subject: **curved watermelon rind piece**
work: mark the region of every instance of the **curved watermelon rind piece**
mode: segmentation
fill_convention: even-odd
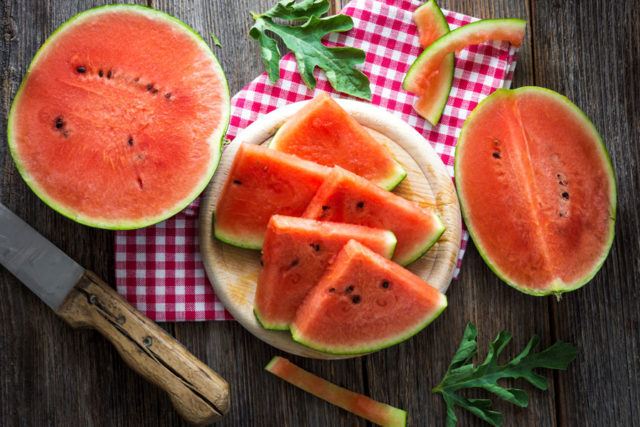
[[[213,218],[214,230],[214,237],[222,242],[241,248],[245,249],[256,250],[261,250],[263,243],[263,237],[257,237],[254,239],[246,239],[240,238],[235,235],[228,235],[224,233],[224,229],[220,227],[215,227],[215,212],[213,213],[214,219]]]
[[[406,178],[407,174],[406,170],[394,159],[395,167],[393,172],[388,178],[377,183],[380,187],[388,191],[392,191],[396,187]]]
[[[258,322],[263,328],[268,330],[283,331],[289,331],[289,322],[267,322],[264,318],[260,313],[257,307],[254,306],[253,312]]]
[[[81,224],[102,229],[119,230],[136,229],[152,225],[162,221],[176,214],[188,206],[206,187],[213,176],[220,161],[223,147],[223,140],[228,128],[231,114],[229,85],[221,65],[210,47],[199,34],[184,22],[164,12],[145,6],[129,4],[111,4],[93,8],[79,13],[73,16],[54,31],[37,51],[28,68],[16,93],[9,112],[7,130],[7,138],[10,151],[17,169],[25,182],[36,195],[47,205],[59,213]],[[187,31],[203,50],[208,53],[219,71],[218,75],[222,83],[221,87],[225,89],[224,94],[226,108],[225,113],[226,117],[222,118],[220,128],[208,139],[212,143],[217,142],[218,148],[215,152],[211,162],[208,174],[204,176],[201,183],[195,190],[173,209],[153,217],[141,219],[137,221],[125,221],[119,222],[107,221],[97,218],[89,218],[79,215],[71,209],[57,203],[48,196],[26,173],[19,159],[13,139],[12,131],[15,114],[23,87],[32,69],[56,38],[77,23],[96,14],[117,9],[131,10],[144,14],[154,15],[159,18],[166,20],[178,25]]]
[[[479,242],[475,231],[470,224],[468,213],[464,201],[464,196],[456,185],[456,189],[460,202],[461,213],[469,233],[481,256],[489,268],[506,284],[523,293],[534,296],[545,296],[553,294],[559,298],[562,293],[568,292],[579,289],[588,283],[600,270],[611,249],[615,235],[615,223],[617,207],[617,187],[615,175],[610,156],[600,134],[593,123],[584,112],[566,97],[550,89],[534,86],[527,86],[514,89],[498,89],[490,96],[481,101],[473,111],[480,110],[492,101],[491,96],[508,95],[528,91],[542,91],[566,104],[570,111],[577,115],[592,132],[599,143],[598,147],[603,157],[605,166],[608,170],[611,181],[611,195],[610,204],[611,208],[609,224],[609,239],[605,243],[601,256],[587,275],[575,283],[568,285],[560,280],[553,281],[547,289],[530,289],[508,278],[506,274],[498,268]],[[456,148],[456,153],[454,163],[454,175],[459,176],[460,172],[458,151],[462,145],[458,144]],[[465,121],[458,140],[463,142],[463,137],[467,123]]]
[[[445,226],[438,215],[434,215],[434,217],[437,221],[439,225],[439,228],[434,229],[433,233],[428,236],[426,241],[420,244],[416,245],[416,249],[414,251],[410,252],[410,256],[405,260],[396,260],[401,266],[406,266],[412,263],[417,260],[425,254],[435,245],[446,230]]]
[[[299,343],[315,350],[330,354],[339,355],[359,355],[378,351],[400,343],[412,337],[421,331],[434,321],[446,308],[448,304],[446,296],[440,293],[441,300],[438,308],[423,318],[416,327],[408,331],[404,334],[396,336],[389,340],[383,340],[358,347],[341,348],[335,346],[330,348],[305,339],[296,329],[294,323],[290,328],[291,335],[293,340]]]

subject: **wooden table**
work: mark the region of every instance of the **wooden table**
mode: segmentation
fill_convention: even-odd
[[[505,351],[513,357],[534,333],[541,335],[543,347],[559,339],[576,344],[580,354],[567,371],[547,372],[550,388],[545,393],[518,381],[530,395],[530,406],[522,409],[500,402],[494,406],[505,413],[505,425],[631,426],[640,424],[640,249],[639,168],[640,101],[640,6],[636,2],[531,0],[441,0],[441,7],[484,18],[525,17],[529,23],[513,86],[540,85],[563,93],[581,107],[601,132],[612,159],[618,182],[618,207],[615,244],[603,268],[587,287],[557,299],[526,296],[503,284],[486,266],[471,243],[459,279],[450,286],[448,310],[431,326],[407,342],[366,357],[333,362],[291,358],[301,366],[350,389],[407,410],[410,425],[443,425],[445,406],[440,397],[429,392],[442,377],[468,320],[478,325],[481,352],[499,331],[505,328],[514,334],[513,345]],[[103,337],[94,332],[72,330],[4,269],[0,269],[0,425],[110,425],[153,426],[182,424],[167,396],[132,372]],[[234,322],[163,324],[172,335],[231,383],[232,410],[220,424],[232,426],[366,425],[365,421],[317,399],[262,371],[264,366],[279,351],[259,341]],[[275,2],[263,0],[189,1],[149,0],[150,5],[179,17],[205,37],[212,30],[224,45],[215,49],[229,80],[232,95],[263,70],[257,45],[247,35],[252,21],[249,11],[264,11]],[[91,229],[64,218],[43,204],[22,181],[4,143],[0,149],[1,180],[0,197],[8,206],[84,266],[114,283],[113,232]],[[1,5],[3,35],[1,39],[2,121],[0,133],[5,135],[8,110],[29,62],[43,41],[69,17],[102,1],[36,1],[4,0]],[[459,410],[460,426],[484,424]]]

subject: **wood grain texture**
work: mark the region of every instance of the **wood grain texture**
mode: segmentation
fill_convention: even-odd
[[[534,332],[541,335],[543,347],[560,338],[578,345],[580,354],[565,373],[549,374],[550,390],[543,392],[524,386],[531,398],[529,408],[518,409],[508,404],[496,405],[505,415],[505,425],[531,426],[638,425],[640,403],[640,292],[637,283],[640,272],[639,142],[640,130],[640,9],[636,3],[599,0],[441,0],[441,7],[484,18],[515,17],[528,19],[526,39],[521,49],[513,87],[536,84],[562,92],[586,112],[602,134],[612,158],[618,182],[617,236],[610,257],[592,283],[560,300],[525,296],[501,283],[485,265],[470,242],[460,278],[448,291],[449,309],[420,335],[398,346],[357,360],[323,361],[292,357],[294,363],[342,386],[409,411],[409,425],[443,425],[444,402],[429,390],[441,380],[468,320],[479,326],[481,354],[501,328],[514,332],[514,344],[505,351],[512,357]],[[129,369],[109,343],[96,332],[72,330],[4,269],[0,271],[0,425],[167,426],[184,425],[165,394]],[[232,404],[229,414],[216,425],[237,426],[365,426],[367,422],[313,397],[262,370],[272,356],[283,353],[257,339],[235,322],[164,324],[188,348],[230,383]],[[271,7],[276,0],[221,0],[206,2],[191,0],[153,0],[153,6],[183,19],[208,41],[209,30],[219,37],[223,46],[213,48],[227,75],[232,95],[263,70],[257,45],[247,35],[252,20],[247,11],[261,12]],[[71,256],[111,284],[114,276],[113,233],[83,227],[55,213],[34,196],[17,173],[5,144],[0,145],[1,201]],[[3,28],[0,55],[2,85],[0,133],[6,134],[6,120],[10,105],[32,56],[50,33],[70,16],[102,1],[6,0],[0,4]],[[487,425],[458,410],[461,426]]]

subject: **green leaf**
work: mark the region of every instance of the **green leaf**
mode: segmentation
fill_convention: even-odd
[[[323,18],[319,17],[328,10],[328,2],[324,0],[305,0],[297,4],[290,0],[283,0],[265,14],[253,15],[255,22],[249,33],[251,37],[259,42],[264,64],[271,81],[276,82],[279,77],[279,61],[281,55],[276,42],[269,34],[273,34],[280,38],[294,54],[302,80],[312,90],[317,83],[314,73],[316,67],[320,67],[325,73],[329,82],[335,90],[370,101],[371,95],[368,77],[354,66],[365,62],[365,53],[359,49],[348,47],[327,47],[320,41],[327,33],[348,31],[354,26],[351,17],[344,15],[337,15]],[[272,18],[292,20],[307,20],[304,24],[296,26],[286,25],[274,22]]]
[[[498,357],[512,338],[510,333],[501,331],[491,344],[484,362],[476,367],[471,363],[471,359],[476,352],[477,344],[477,329],[470,322],[466,328],[462,340],[442,381],[433,391],[441,393],[447,407],[447,426],[454,426],[457,421],[453,407],[460,406],[494,426],[502,426],[503,418],[499,412],[490,410],[491,403],[490,399],[467,399],[457,394],[458,389],[481,388],[502,399],[521,407],[527,407],[529,399],[523,390],[515,388],[505,388],[499,385],[497,381],[503,378],[524,379],[539,389],[546,390],[548,385],[545,377],[533,372],[535,368],[565,369],[577,355],[577,349],[569,343],[558,342],[538,353],[530,353],[539,344],[539,338],[534,335],[519,355],[504,365],[498,365]]]
[[[222,45],[219,40],[213,33],[214,32],[211,32],[209,33],[215,45],[219,47],[222,47]]]

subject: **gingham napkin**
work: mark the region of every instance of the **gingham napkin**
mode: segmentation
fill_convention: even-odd
[[[409,67],[422,50],[418,42],[417,29],[412,20],[412,13],[422,2],[415,0],[353,0],[340,12],[353,18],[354,28],[347,33],[331,34],[324,41],[331,46],[353,46],[366,51],[366,60],[361,69],[371,79],[372,103],[391,112],[406,121],[422,134],[440,156],[452,177],[455,145],[464,121],[479,101],[500,87],[509,87],[516,64],[517,50],[507,42],[491,42],[466,48],[456,56],[456,66],[451,94],[439,124],[435,128],[416,114],[412,108],[415,96],[402,90],[402,80]],[[142,229],[116,232],[115,249],[117,291],[149,318],[156,321],[224,320],[232,318],[216,297],[204,271],[198,244],[197,229],[199,198],[178,214],[160,224]],[[318,83],[315,91],[308,90],[299,76],[294,58],[289,53],[281,61],[280,81],[273,85],[264,72],[231,99],[231,118],[227,137],[232,140],[237,133],[262,115],[287,104],[311,98],[320,90],[330,92],[335,97],[343,97],[331,88],[322,72],[316,71]],[[443,11],[452,30],[478,19],[453,12]],[[468,238],[465,231],[455,273],[456,277]]]

